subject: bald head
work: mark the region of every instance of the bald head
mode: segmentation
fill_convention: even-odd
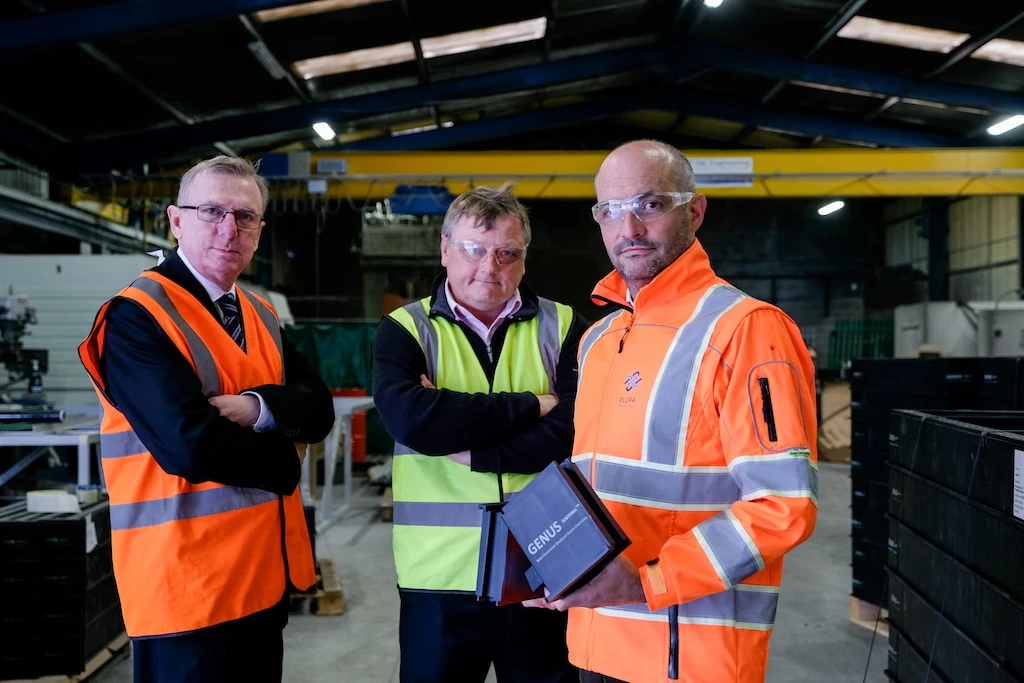
[[[694,193],[686,203],[642,220],[630,210],[623,215],[623,219],[617,224],[602,225],[601,234],[613,266],[622,276],[633,295],[679,258],[695,241],[694,233],[702,226],[707,201],[704,195],[696,194],[695,181],[691,165],[684,155],[672,146],[653,140],[636,140],[617,147],[604,160],[595,179],[597,202],[642,198],[646,201],[671,201],[665,198],[667,193]]]
[[[643,139],[629,142],[614,149],[602,163],[595,180],[595,190],[599,186],[602,173],[609,167],[618,169],[625,168],[641,170],[646,173],[652,172],[665,180],[671,186],[662,189],[670,191],[687,192],[697,192],[692,166],[685,156],[676,148],[660,141]]]

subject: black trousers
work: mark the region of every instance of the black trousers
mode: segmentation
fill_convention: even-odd
[[[470,595],[400,590],[401,603],[400,616],[400,683],[483,683],[493,662],[499,683],[578,683],[579,671],[569,664],[566,643],[567,614],[544,609],[526,608],[518,604],[499,607]]]
[[[283,629],[288,620],[288,595],[275,607],[245,618],[185,634],[165,637],[133,639],[134,683],[221,683],[234,680],[263,683],[280,683],[282,679],[283,657]]]
[[[579,679],[581,683],[625,683],[624,681],[600,674],[581,670]]]

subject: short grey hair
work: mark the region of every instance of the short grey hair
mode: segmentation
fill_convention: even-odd
[[[266,211],[269,200],[269,185],[266,179],[259,174],[257,166],[243,158],[221,155],[198,163],[188,170],[180,179],[177,201],[179,205],[183,203],[188,190],[195,179],[201,174],[207,171],[217,173],[252,179],[259,189],[262,200],[261,213]]]
[[[508,216],[518,220],[523,230],[527,245],[531,242],[532,234],[527,209],[515,196],[512,191],[514,183],[508,182],[499,187],[480,186],[466,192],[455,199],[448,208],[442,226],[442,235],[450,238],[455,223],[465,216],[475,216],[479,218],[485,231],[492,229],[495,221],[500,218]]]
[[[614,149],[612,153],[627,146],[641,144],[655,148],[666,157],[671,168],[671,182],[677,192],[696,192],[696,186],[695,175],[690,161],[680,150],[673,146],[658,140],[645,138],[631,141],[618,146]]]

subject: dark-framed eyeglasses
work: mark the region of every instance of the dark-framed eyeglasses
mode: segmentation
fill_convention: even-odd
[[[689,203],[695,196],[695,192],[646,192],[627,199],[613,199],[595,204],[592,208],[592,213],[595,221],[603,227],[615,227],[621,224],[627,211],[631,213],[641,222],[653,218],[660,217],[679,206]]]
[[[235,225],[242,230],[255,231],[261,227],[264,219],[262,215],[249,209],[228,210],[213,204],[205,204],[196,206],[179,206],[180,209],[195,209],[199,219],[208,223],[217,224],[224,220],[226,214],[233,214]]]
[[[492,257],[499,266],[507,266],[518,262],[524,259],[527,250],[526,246],[521,247],[513,245],[502,245],[491,248],[473,240],[454,240],[448,239],[448,243],[465,258],[474,263],[480,263],[492,252]]]

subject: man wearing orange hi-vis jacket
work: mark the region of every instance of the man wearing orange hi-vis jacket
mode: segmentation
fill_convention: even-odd
[[[530,601],[530,605],[569,611],[568,644],[571,662],[581,669],[582,682],[754,683],[764,680],[783,570],[783,555],[810,537],[816,521],[818,484],[813,366],[797,325],[777,307],[745,295],[716,275],[695,233],[704,221],[708,198],[696,192],[692,166],[678,150],[657,141],[639,140],[620,146],[605,159],[597,175],[594,215],[615,270],[597,285],[591,299],[609,312],[585,333],[580,344],[573,458],[633,544],[589,583],[556,602]]]
[[[326,437],[335,421],[330,392],[318,373],[289,342],[269,301],[235,283],[256,252],[268,199],[268,185],[248,160],[222,155],[199,163],[182,176],[177,202],[166,209],[179,248],[103,304],[79,352],[102,406],[101,439],[102,466],[109,495],[113,568],[127,633],[133,640],[134,683],[200,683],[238,680],[280,682],[283,669],[283,629],[288,621],[289,589],[308,590],[316,581],[313,553],[297,486],[305,448],[295,442],[315,443]]]

